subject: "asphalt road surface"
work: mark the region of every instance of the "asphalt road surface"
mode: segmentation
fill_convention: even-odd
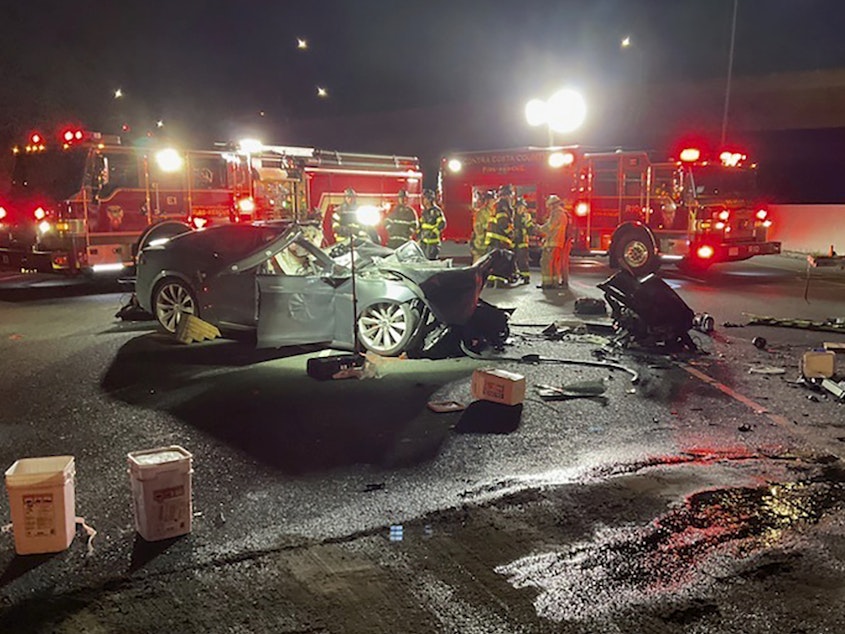
[[[113,318],[125,297],[117,287],[58,284],[45,276],[5,275],[0,281],[0,466],[28,456],[74,455],[76,514],[97,532],[91,540],[80,523],[72,546],[59,554],[15,556],[10,525],[0,535],[0,632],[777,632],[845,632],[845,524],[843,479],[844,405],[796,383],[800,355],[824,342],[844,342],[843,333],[744,325],[752,315],[818,320],[845,315],[845,275],[839,270],[813,270],[809,279],[803,260],[775,257],[715,268],[697,279],[667,268],[663,275],[694,310],[712,313],[718,327],[712,335],[694,333],[699,355],[612,349],[609,359],[639,373],[638,382],[624,371],[570,364],[568,360],[595,361],[602,342],[594,337],[543,335],[545,325],[572,321],[575,296],[602,296],[595,285],[609,274],[599,261],[579,260],[573,270],[573,293],[543,292],[531,285],[485,292],[492,302],[513,308],[513,343],[496,359],[401,360],[378,363],[371,379],[316,382],[305,375],[305,362],[317,349],[254,350],[248,342],[216,341],[184,346],[159,333],[150,322],[124,323]],[[193,453],[193,531],[182,537],[148,544],[135,531],[126,456],[129,452],[175,444]],[[519,419],[479,410],[436,414],[425,406],[431,400],[469,401],[472,370],[489,365],[525,374],[529,389]],[[541,400],[534,386],[602,381],[604,397],[558,401]],[[6,497],[0,499],[0,524],[12,522]],[[528,353],[555,361],[531,364],[515,361]]]

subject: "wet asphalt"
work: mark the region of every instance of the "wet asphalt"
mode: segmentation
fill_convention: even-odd
[[[0,535],[0,631],[155,631],[162,621],[177,623],[177,631],[505,631],[750,631],[841,631],[843,613],[833,602],[842,588],[842,405],[795,383],[799,355],[824,341],[844,341],[844,335],[758,326],[722,327],[756,313],[819,319],[842,309],[842,278],[827,270],[812,278],[807,304],[803,262],[781,259],[712,272],[708,280],[667,272],[666,279],[694,309],[713,313],[719,325],[713,336],[694,335],[705,355],[667,355],[638,351],[616,352],[612,360],[638,372],[636,384],[626,372],[568,364],[567,360],[596,361],[597,340],[574,336],[551,342],[540,330],[554,320],[571,320],[575,296],[600,296],[594,285],[609,273],[596,262],[579,262],[573,278],[573,293],[543,292],[531,286],[485,292],[493,303],[515,307],[512,343],[499,358],[387,361],[367,380],[316,382],[305,375],[305,361],[315,350],[256,351],[246,342],[219,341],[179,346],[146,323],[123,323],[112,317],[124,299],[119,288],[66,287],[9,277],[0,293],[1,464],[26,456],[69,454],[76,456],[77,513],[97,530],[90,555],[81,529],[68,551],[54,555],[15,557],[10,534]],[[177,443],[193,453],[194,531],[184,538],[149,544],[135,534],[126,469],[127,452]],[[425,406],[430,399],[470,403],[469,380],[474,369],[491,365],[525,374],[529,390],[519,417],[434,413]],[[603,381],[605,398],[543,401],[534,385]],[[549,361],[532,365],[510,360],[534,353]],[[784,374],[750,373],[763,366],[784,368]],[[0,523],[10,521],[6,499],[0,500]],[[755,335],[768,338],[762,350],[750,344]]]

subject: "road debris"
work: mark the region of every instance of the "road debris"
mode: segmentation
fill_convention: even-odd
[[[512,405],[506,405],[486,400],[478,400],[471,402],[462,413],[454,431],[461,433],[482,433],[505,434],[511,433],[519,427],[524,404]]]
[[[750,318],[746,325],[760,325],[782,327],[821,331],[845,333],[845,318],[837,317],[820,321],[816,321],[801,319],[787,319],[747,314],[745,315]]]
[[[809,379],[818,378],[832,378],[835,372],[835,353],[831,351],[814,351],[805,352],[801,359],[799,367],[802,376]]]
[[[607,387],[604,381],[586,381],[557,386],[542,384],[535,385],[539,396],[545,400],[568,400],[582,398],[586,398],[599,400],[605,405],[608,400],[604,397]]]
[[[759,336],[752,338],[752,344],[757,348],[763,350],[767,347],[768,342],[767,342],[766,338]]]
[[[782,367],[770,366],[753,366],[748,369],[749,374],[774,375],[782,375],[786,373],[786,369]]]
[[[574,303],[573,310],[576,315],[607,315],[607,306],[604,300],[595,298],[583,297],[577,299]]]
[[[714,330],[715,326],[715,319],[707,313],[696,313],[693,318],[693,328],[703,333],[708,334]]]
[[[473,373],[471,383],[471,393],[475,399],[484,400],[511,406],[521,404],[524,399],[526,386],[525,377],[519,374],[498,369],[476,369]]]
[[[466,405],[460,402],[452,400],[447,400],[443,401],[429,401],[426,406],[431,410],[437,413],[448,413],[466,410]]]

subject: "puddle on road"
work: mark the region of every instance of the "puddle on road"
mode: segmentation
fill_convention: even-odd
[[[496,569],[516,588],[535,587],[541,592],[534,602],[538,615],[556,621],[587,620],[654,603],[662,598],[696,597],[715,579],[740,574],[742,563],[771,549],[790,550],[802,529],[817,523],[826,515],[845,506],[845,473],[832,464],[822,469],[822,476],[799,482],[758,487],[713,489],[696,493],[688,497],[677,507],[645,526],[599,529],[592,541],[571,545],[561,550],[528,556]],[[766,574],[777,574],[777,569]]]

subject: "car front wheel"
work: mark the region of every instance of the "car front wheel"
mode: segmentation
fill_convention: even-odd
[[[175,333],[179,322],[183,315],[192,315],[199,316],[198,303],[192,289],[183,281],[169,277],[158,284],[153,294],[153,304],[155,317],[164,330],[170,333]]]
[[[358,332],[359,340],[365,349],[382,356],[396,356],[407,349],[414,335],[418,318],[416,311],[408,303],[380,302],[371,305],[365,308],[358,319]]]

